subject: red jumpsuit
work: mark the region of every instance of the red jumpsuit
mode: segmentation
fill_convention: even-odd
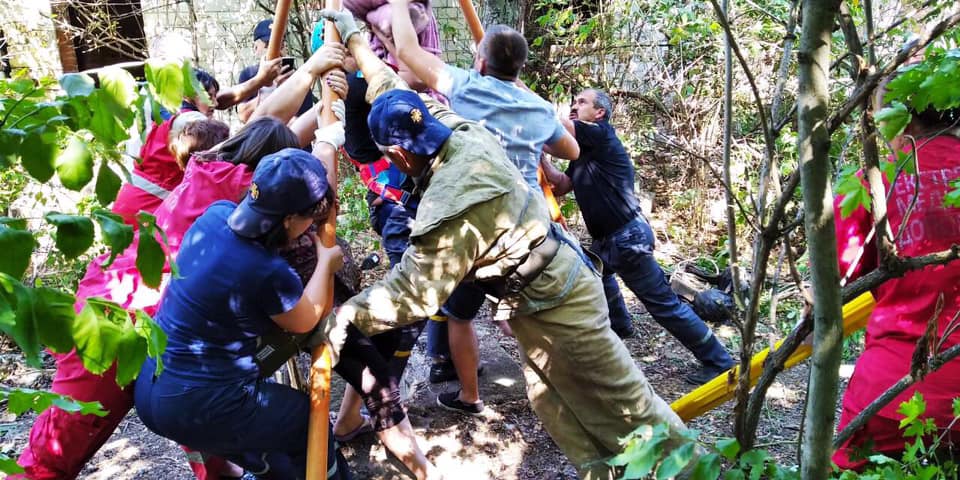
[[[29,444],[17,462],[27,470],[24,477],[36,480],[75,478],[86,463],[107,440],[133,405],[133,388],[120,388],[115,381],[115,365],[101,376],[88,373],[76,352],[56,355],[57,369],[51,389],[56,393],[68,395],[80,401],[99,401],[110,414],[104,417],[68,413],[55,407],[48,408],[36,420],[31,430]],[[167,234],[172,254],[178,250],[183,235],[196,218],[213,202],[222,199],[238,201],[249,185],[253,173],[246,166],[217,161],[207,162],[190,162],[182,181],[155,211],[158,223]],[[101,267],[107,255],[96,258],[90,265],[77,290],[77,309],[82,308],[84,298],[99,296],[115,302],[129,309],[143,309],[152,316],[159,304],[160,292],[143,284],[135,265],[137,239],[105,271]],[[188,457],[198,478],[205,479],[208,471],[218,476],[223,460],[187,450]],[[129,203],[124,210],[136,212],[143,208]]]
[[[843,398],[839,429],[843,428],[870,403],[909,372],[911,356],[933,313],[940,293],[944,295],[944,306],[939,318],[939,336],[960,307],[960,261],[944,266],[932,266],[886,282],[875,290],[876,306],[868,322],[864,352],[857,361],[854,372]],[[901,174],[893,186],[887,185],[892,194],[887,203],[889,222],[894,235],[906,223],[903,233],[896,244],[900,256],[920,256],[949,248],[953,244],[960,244],[960,209],[943,206],[944,195],[953,189],[947,183],[960,177],[960,139],[949,135],[932,139],[918,138],[919,194],[914,210],[905,221],[905,215],[915,192],[915,176]],[[903,416],[895,411],[918,390],[927,402],[926,416],[934,419],[939,428],[944,429],[952,419],[952,400],[960,395],[960,359],[955,359],[907,390],[886,406],[836,452],[832,460],[842,468],[861,468],[866,462],[851,457],[857,447],[869,440],[873,441],[873,451],[891,454],[897,458],[905,443],[898,425]],[[873,240],[866,244],[861,260],[856,264],[855,258],[872,226],[872,215],[861,207],[845,220],[839,214],[839,198],[835,204],[838,251],[842,276],[851,271],[853,280],[877,267],[878,257]],[[944,349],[960,342],[960,334],[953,334],[945,343]],[[960,439],[960,425],[954,425],[952,432],[954,440]]]

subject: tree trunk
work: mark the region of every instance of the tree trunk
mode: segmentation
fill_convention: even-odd
[[[831,442],[834,429],[835,413],[842,345],[842,313],[833,208],[833,195],[830,182],[831,166],[829,156],[830,136],[826,123],[828,116],[831,31],[839,6],[838,0],[804,0],[802,10],[802,29],[798,60],[799,85],[798,104],[798,152],[801,168],[801,183],[804,201],[805,225],[809,249],[814,300],[814,339],[803,440],[802,445],[802,478],[810,480],[826,478],[830,470]]]

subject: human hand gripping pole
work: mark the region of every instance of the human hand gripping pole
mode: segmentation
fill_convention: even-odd
[[[310,376],[310,415],[308,432],[306,480],[321,480],[326,478],[328,461],[327,450],[329,435],[330,382],[333,362],[329,346],[324,343],[313,348],[311,352],[312,360]],[[343,43],[347,42],[351,36],[359,31],[351,15],[348,21],[341,17],[336,29],[328,22],[324,31],[324,43],[339,43],[343,31]],[[338,122],[333,109],[334,100],[338,100],[337,95],[326,82],[322,82],[321,100],[323,107],[320,118],[321,126],[327,126]],[[336,244],[336,214],[331,214],[320,230],[320,241],[322,246],[330,248]],[[332,169],[328,174],[331,178],[331,186],[337,186],[337,159],[334,155]],[[325,0],[324,5],[325,9],[339,11],[341,7],[341,0]],[[331,288],[326,305],[333,306],[333,291]],[[322,312],[321,318],[325,317],[329,312]]]

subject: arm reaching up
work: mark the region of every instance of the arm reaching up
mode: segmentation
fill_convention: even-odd
[[[271,116],[287,123],[296,113],[302,104],[303,99],[312,87],[317,78],[321,77],[333,68],[342,68],[345,52],[342,45],[329,43],[325,45],[311,56],[295,73],[272,93],[269,98],[261,103],[250,117],[251,121],[262,116]],[[337,84],[345,84],[345,79],[341,75],[342,81]]]

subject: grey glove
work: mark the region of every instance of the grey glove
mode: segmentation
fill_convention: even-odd
[[[321,17],[333,21],[341,35],[341,43],[347,46],[351,36],[360,32],[351,12],[347,11],[337,11],[328,9],[324,9],[319,12]]]

